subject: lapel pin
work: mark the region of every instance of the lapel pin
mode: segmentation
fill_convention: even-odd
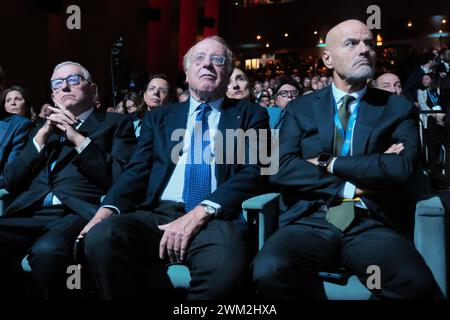
[[[238,114],[237,119],[240,119],[240,116]]]

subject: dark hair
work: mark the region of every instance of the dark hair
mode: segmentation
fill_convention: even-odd
[[[2,117],[9,115],[6,111],[5,106],[6,98],[7,94],[13,91],[17,91],[21,94],[25,101],[26,109],[26,113],[25,117],[31,119],[31,111],[32,107],[28,93],[22,86],[18,85],[14,85],[10,87],[6,89],[5,89],[1,95],[0,104],[0,118],[4,118]]]
[[[430,61],[433,61],[435,57],[434,56],[431,52],[429,53],[427,53],[421,56],[420,61],[420,65],[424,65]]]
[[[275,91],[275,95],[279,94],[278,93],[278,92],[282,86],[287,84],[292,86],[296,88],[296,89],[299,93],[300,96],[301,92],[301,89],[299,83],[293,79],[287,78],[282,78],[279,83],[279,85]]]
[[[123,108],[126,115],[128,112],[126,106],[126,101],[131,100],[129,101],[134,101],[133,102],[137,108],[136,114],[140,117],[143,116],[143,112],[144,114],[146,108],[144,100],[142,96],[135,92],[131,91],[130,90],[124,97],[122,101],[123,103]]]
[[[174,96],[173,91],[167,76],[165,74],[161,73],[157,74],[155,74],[150,77],[144,89],[143,95],[147,90],[150,83],[153,79],[162,79],[166,81],[168,83],[169,87],[169,91],[167,101],[167,103],[170,103],[175,95]]]
[[[167,76],[165,74],[161,73],[159,74],[155,74],[150,77],[145,87],[144,91],[146,91],[150,83],[153,79],[157,79],[157,78],[165,80],[169,85],[169,93],[170,91],[170,83]]]

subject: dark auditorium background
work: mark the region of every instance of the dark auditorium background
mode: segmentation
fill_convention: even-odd
[[[174,0],[17,0],[2,2],[0,14],[0,30],[2,42],[0,53],[0,64],[6,73],[6,85],[19,83],[29,89],[34,104],[39,105],[51,99],[48,81],[54,65],[68,59],[79,61],[91,71],[100,88],[102,106],[112,106],[111,58],[115,58],[116,78],[120,90],[139,88],[150,74],[165,72],[173,83],[182,82],[181,58],[188,47],[201,37],[217,33],[225,38],[237,54],[238,62],[242,67],[246,61],[257,58],[276,58],[317,55],[319,49],[317,45],[329,27],[349,17],[358,18],[365,22],[370,15],[366,13],[367,7],[374,4],[381,8],[381,30],[376,31],[383,37],[383,46],[390,46],[407,55],[410,50],[416,48],[448,46],[448,25],[440,26],[442,19],[449,16],[449,1],[422,2],[408,1],[341,0],[337,1],[304,0],[292,1]],[[70,15],[66,13],[67,7],[74,4],[81,8],[81,30],[69,30],[66,26],[66,21]],[[116,43],[121,55],[112,57],[111,52]],[[413,22],[412,29],[406,26],[409,20]],[[122,38],[122,48],[118,42]]]

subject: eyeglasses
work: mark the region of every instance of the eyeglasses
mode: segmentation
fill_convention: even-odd
[[[152,86],[147,88],[147,91],[151,93],[157,92],[161,94],[161,93],[165,95],[167,95],[169,93],[169,89],[160,87],[159,88]]]
[[[292,90],[290,91],[286,90],[282,90],[277,93],[277,96],[280,96],[284,98],[288,97],[289,95],[295,98],[296,97],[298,96],[298,90]]]
[[[211,55],[210,54],[209,59],[214,65],[219,66],[223,65],[224,64],[226,59],[224,56],[216,55]],[[194,60],[195,64],[199,65],[199,64],[203,63],[206,58],[206,55],[202,54],[201,54],[194,56]]]
[[[52,90],[58,90],[62,88],[65,80],[70,87],[71,87],[79,85],[82,79],[90,83],[88,80],[81,75],[77,74],[73,74],[71,75],[70,75],[65,78],[59,78],[51,80],[50,83]]]

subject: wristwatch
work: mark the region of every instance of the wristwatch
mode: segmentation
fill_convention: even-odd
[[[318,166],[326,169],[327,167],[330,163],[333,158],[333,155],[328,153],[321,153],[318,158],[317,160],[318,162]]]
[[[215,216],[217,212],[217,209],[210,205],[205,204],[201,204],[205,209],[205,211],[207,214],[211,216]]]

